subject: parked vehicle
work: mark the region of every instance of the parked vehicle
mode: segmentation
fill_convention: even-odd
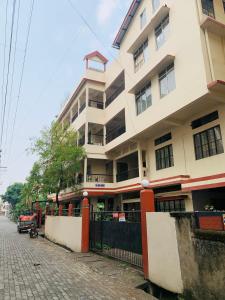
[[[33,215],[23,215],[19,216],[17,225],[17,229],[18,233],[27,232],[28,232],[31,227],[31,225],[35,223],[36,225],[36,214],[31,214]]]
[[[30,230],[29,228],[29,232],[30,238],[37,238],[38,236],[38,232],[36,224],[33,222],[31,225]]]

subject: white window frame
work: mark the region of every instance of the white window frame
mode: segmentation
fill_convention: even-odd
[[[147,20],[146,9],[144,9],[140,15],[140,27],[142,30],[145,26],[147,22]]]
[[[135,52],[133,55],[134,61],[134,72],[136,73],[144,64],[149,58],[149,53],[148,40],[146,40]]]
[[[161,3],[160,2],[162,1],[158,0],[152,0],[152,10],[154,14],[158,9],[159,8]]]
[[[174,63],[173,63],[170,65],[159,74],[159,78],[160,94],[160,98],[162,98],[169,94],[172,91],[176,88],[175,72]],[[164,84],[164,86],[161,85]]]
[[[151,86],[151,82],[149,83],[137,93],[135,95],[136,113],[138,115],[139,115],[149,108],[152,104],[152,97]]]
[[[167,40],[168,38],[169,33],[170,19],[168,14],[160,23],[155,29],[155,33],[156,47],[158,49],[162,47]]]

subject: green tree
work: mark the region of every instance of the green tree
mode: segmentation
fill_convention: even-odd
[[[4,202],[9,202],[12,206],[13,209],[17,203],[21,200],[21,195],[23,187],[24,186],[23,183],[15,183],[7,187],[7,189],[4,195],[2,195],[2,198]]]
[[[49,194],[54,193],[56,196],[56,202],[58,206],[59,204],[58,200],[60,191],[67,186],[72,186],[76,188],[75,174],[79,172],[81,167],[81,163],[85,155],[85,150],[81,147],[77,146],[77,135],[75,131],[69,128],[65,130],[59,122],[53,122],[50,128],[42,130],[40,138],[36,139],[31,149],[33,153],[36,153],[39,157],[38,164],[39,168],[39,173],[41,177],[41,186],[42,192]]]
[[[37,162],[35,162],[30,172],[30,174],[26,179],[26,183],[25,183],[23,188],[21,197],[25,204],[31,206],[31,204],[33,201],[37,201],[42,200],[42,199],[47,197],[47,194],[44,192],[43,187],[42,180],[43,182],[43,177],[41,171],[41,167],[39,163]]]

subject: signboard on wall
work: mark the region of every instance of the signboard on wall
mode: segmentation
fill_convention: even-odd
[[[119,222],[126,222],[125,213],[119,213]]]

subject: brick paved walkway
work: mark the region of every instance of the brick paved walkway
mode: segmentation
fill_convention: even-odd
[[[140,272],[124,264],[92,254],[83,255],[69,252],[40,237],[33,240],[26,234],[18,234],[16,231],[16,225],[4,217],[0,217],[0,300],[27,299],[100,299],[133,299],[154,300],[151,296],[146,294],[142,291],[134,288],[137,284],[143,282],[142,275]]]

